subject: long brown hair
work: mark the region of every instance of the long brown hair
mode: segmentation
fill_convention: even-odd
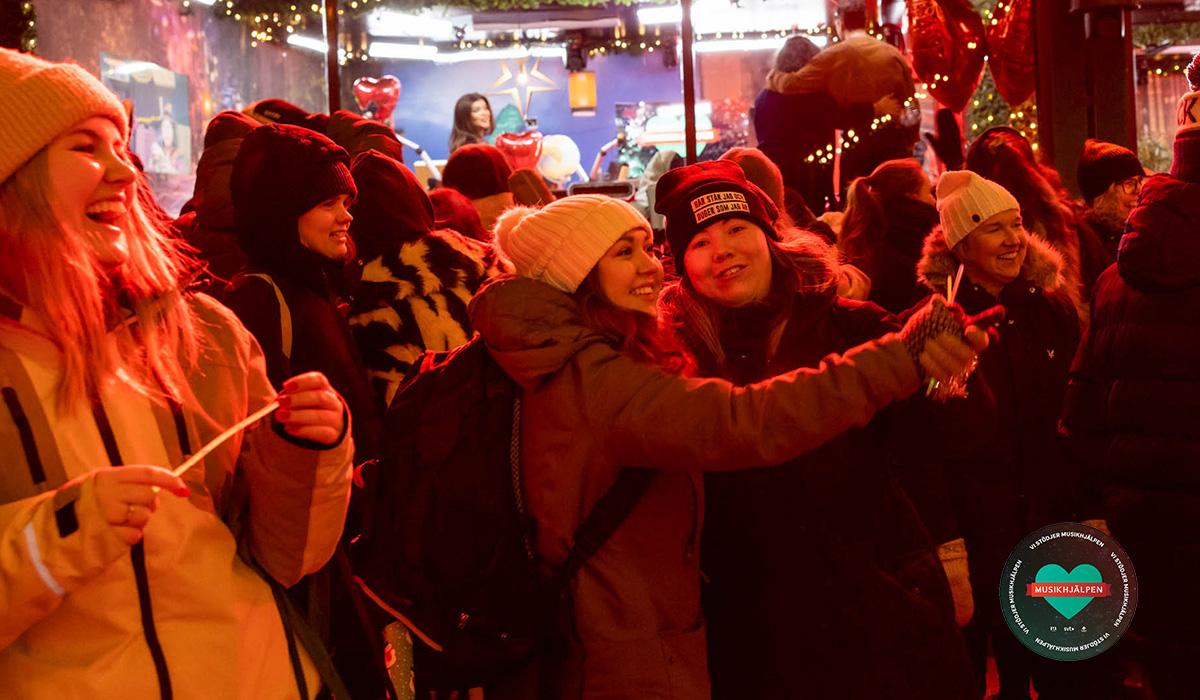
[[[1016,131],[1008,127],[998,127],[989,130],[969,147],[965,161],[965,168],[1003,186],[1019,201],[1026,229],[1037,233],[1065,254],[1070,252],[1061,249],[1073,237],[1071,233],[1073,214],[1069,204],[1070,199],[1063,187],[1061,177],[1052,167],[1039,161],[1029,142]]]
[[[838,244],[839,250],[848,260],[861,267],[871,276],[875,270],[875,256],[885,245],[888,228],[886,209],[892,202],[917,192],[928,180],[919,164],[911,159],[897,159],[883,162],[868,176],[856,178],[850,185],[847,192],[847,205]]]
[[[481,137],[493,133],[495,126],[495,116],[487,97],[479,93],[468,93],[461,96],[457,101],[454,108],[454,116],[449,146],[450,154],[466,143],[477,143],[482,141]],[[477,133],[476,127],[472,124],[471,117],[474,103],[482,99],[488,107],[490,121],[490,127],[481,134]]]
[[[766,355],[768,359],[774,357],[787,322],[791,316],[798,298],[804,300],[832,297],[836,292],[839,272],[834,251],[815,234],[798,229],[782,230],[777,224],[776,232],[784,242],[775,241],[764,231],[772,266],[772,279],[768,302],[777,305],[778,311],[772,320]],[[667,287],[663,294],[662,307],[667,325],[693,354],[708,354],[722,376],[732,376],[732,369],[721,341],[722,319],[728,308],[698,293],[688,275],[681,255],[677,262],[681,277]]]
[[[611,303],[604,294],[599,278],[599,266],[595,266],[590,272],[573,296],[583,321],[612,340],[618,349],[641,361],[658,366],[672,373],[691,374],[693,367],[691,359],[673,336],[663,331],[657,318],[645,313],[620,308]]]
[[[184,403],[190,395],[186,375],[198,358],[197,321],[188,304],[181,302],[178,284],[190,264],[181,244],[166,234],[165,224],[143,205],[145,178],[139,175],[135,186],[138,194],[129,201],[127,240],[129,258],[113,276],[96,261],[88,235],[58,222],[49,199],[48,151],[44,149],[0,186],[0,265],[8,292],[41,315],[47,336],[62,353],[63,373],[55,394],[60,411],[72,411],[110,379],[119,378],[144,395],[157,399],[170,398]],[[119,302],[131,309],[138,322],[134,340],[119,333],[115,347],[107,337]]]

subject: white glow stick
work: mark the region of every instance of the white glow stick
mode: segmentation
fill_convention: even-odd
[[[198,463],[208,454],[234,435],[249,427],[278,408],[281,404],[276,399],[231,427],[209,442],[198,451],[172,471],[173,475],[177,477],[181,476]]]
[[[959,289],[964,270],[964,266],[961,263],[958,268],[957,273],[948,298],[948,303],[953,304],[956,294]]]

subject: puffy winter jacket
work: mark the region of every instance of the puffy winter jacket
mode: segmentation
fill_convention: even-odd
[[[258,345],[230,312],[203,294],[187,300],[199,315],[201,357],[188,382],[195,398],[176,413],[114,381],[103,390],[99,412],[86,404],[61,413],[53,391],[60,369],[58,351],[37,330],[42,322],[28,309],[6,306],[11,316],[0,320],[0,366],[5,408],[0,410],[0,695],[13,699],[167,698],[159,678],[168,676],[174,699],[294,700],[299,694],[288,651],[288,641],[268,583],[239,554],[239,542],[270,577],[287,587],[328,560],[340,535],[349,497],[351,438],[324,452],[304,447],[262,421],[220,446],[183,477],[192,494],[185,500],[163,493],[136,557],[100,515],[88,472],[121,463],[170,467],[275,397]],[[301,651],[310,696],[321,686],[306,655]],[[112,333],[131,333],[128,325]]]
[[[574,299],[546,284],[522,278],[501,277],[486,284],[470,303],[471,321],[498,363],[524,389],[522,435],[527,505],[537,521],[536,550],[547,562],[562,563],[571,547],[573,533],[625,466],[651,466],[659,469],[639,503],[606,544],[584,566],[573,583],[574,627],[563,698],[706,698],[710,696],[699,594],[700,576],[697,549],[704,498],[696,472],[764,466],[793,458],[854,426],[866,424],[878,409],[916,390],[917,369],[895,335],[822,360],[821,371],[798,370],[771,381],[738,388],[718,379],[687,379],[636,360],[614,348],[609,338],[578,320]]]
[[[1195,644],[1188,632],[1200,618],[1200,603],[1194,599],[1194,582],[1200,574],[1200,411],[1200,186],[1157,174],[1147,180],[1121,240],[1116,264],[1108,268],[1096,282],[1091,325],[1073,364],[1061,425],[1079,449],[1082,466],[1100,497],[1099,512],[1133,560],[1143,592],[1133,624],[1135,632],[1172,642]]]

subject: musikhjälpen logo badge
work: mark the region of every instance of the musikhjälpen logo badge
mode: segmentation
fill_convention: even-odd
[[[1043,656],[1059,660],[1078,660],[1096,656],[1114,645],[1130,625],[1137,603],[1137,580],[1130,558],[1111,536],[1096,528],[1077,523],[1060,523],[1039,529],[1025,538],[1009,557],[1001,579],[999,593],[1002,612],[1012,632],[1026,647]]]

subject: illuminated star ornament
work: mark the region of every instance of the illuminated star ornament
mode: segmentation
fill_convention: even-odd
[[[530,58],[521,59],[517,60],[517,70],[515,74],[503,60],[499,61],[501,69],[501,76],[486,93],[490,95],[507,95],[511,96],[519,111],[521,118],[525,119],[533,93],[560,89],[557,85],[540,71],[540,57],[535,59],[533,67],[527,71],[526,66]],[[512,86],[500,89],[503,85],[512,80]],[[540,81],[545,84],[531,84],[532,80]],[[523,100],[520,94],[524,91]]]

